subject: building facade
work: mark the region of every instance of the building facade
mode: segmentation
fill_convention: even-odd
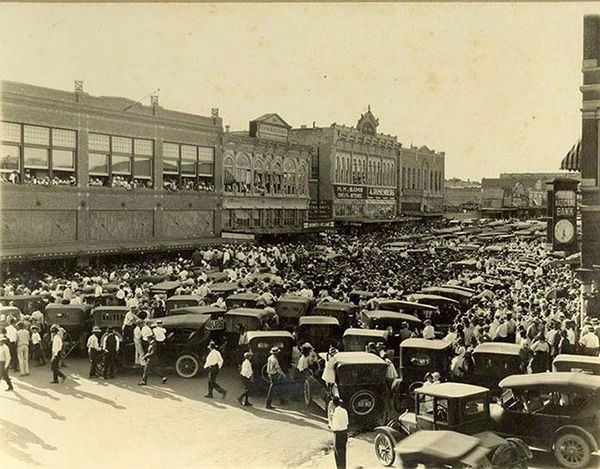
[[[2,117],[0,166],[2,227],[0,233],[0,249],[2,258],[69,256],[184,247],[217,239],[221,231],[219,211],[222,175],[222,122],[216,109],[207,117],[166,110],[159,106],[157,97],[152,97],[152,106],[146,106],[125,98],[92,96],[84,92],[82,83],[76,83],[75,91],[69,92],[12,82],[3,82],[1,92]]]
[[[310,183],[311,209],[309,213],[309,221],[332,219],[338,221],[361,221],[391,219],[397,217],[397,179],[398,142],[395,136],[377,133],[379,122],[369,110],[361,116],[355,128],[335,123],[328,127],[304,127],[290,130],[290,139],[298,144],[311,145],[315,148],[315,155],[311,160]]]
[[[289,126],[278,114],[266,114],[250,122],[249,132],[226,132],[224,136],[222,228],[226,231],[260,234],[265,233],[286,233],[303,231],[309,203],[308,181],[313,147],[288,142]]]
[[[401,213],[424,212],[442,212],[444,208],[445,153],[431,150],[425,146],[418,147],[412,146],[409,148],[399,147],[398,151],[399,155],[398,178],[399,205],[398,209]]]

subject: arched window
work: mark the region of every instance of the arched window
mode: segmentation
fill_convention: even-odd
[[[273,180],[272,189],[274,194],[280,194],[282,190],[283,169],[281,163],[277,160],[273,165]]]
[[[296,166],[293,160],[287,158],[284,162],[283,188],[283,193],[286,194],[291,195],[295,193],[296,187],[295,179],[296,173]]]
[[[297,185],[297,193],[303,196],[306,192],[306,183],[308,174],[307,171],[307,167],[303,165],[300,165],[297,171],[296,183]]]
[[[260,194],[266,193],[266,184],[264,170],[264,161],[260,158],[256,158],[254,162],[254,190]]]
[[[234,192],[236,187],[236,183],[237,183],[235,175],[235,163],[234,159],[231,155],[227,155],[224,159],[224,192]]]
[[[358,184],[358,162],[357,160],[353,158],[352,163],[352,183],[354,184]]]
[[[336,157],[335,179],[335,182],[341,182],[341,168],[342,164],[341,163],[341,159],[339,155],[337,156]]]
[[[377,185],[381,185],[382,183],[382,170],[381,163],[379,160],[377,163],[377,178],[376,183]]]

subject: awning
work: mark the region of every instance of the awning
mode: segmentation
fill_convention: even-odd
[[[562,160],[560,167],[561,170],[576,171],[581,171],[581,140],[577,140],[579,141],[573,146]]]

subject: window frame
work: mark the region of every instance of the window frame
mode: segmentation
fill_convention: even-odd
[[[206,179],[209,178],[214,190],[215,184],[215,168],[216,150],[214,146],[206,145],[200,145],[193,143],[167,141],[163,141],[163,154],[162,158],[163,172],[163,185],[165,180],[165,174],[170,178],[175,177],[178,185],[184,180],[193,180],[195,187],[200,182],[206,182]],[[200,168],[201,162],[200,157],[202,148],[212,149],[212,174],[201,173]],[[177,157],[176,159],[170,155],[166,157],[164,149],[168,145],[174,145],[177,149]],[[195,154],[193,159],[183,158],[183,151],[184,147],[189,147],[193,148]],[[177,171],[165,171],[164,161],[176,162]],[[183,172],[184,162],[188,165],[193,165],[193,172]]]

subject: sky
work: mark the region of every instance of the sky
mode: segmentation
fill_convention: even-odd
[[[505,172],[552,172],[558,170],[562,158],[580,136],[581,73],[584,14],[600,13],[596,4],[433,4],[268,4],[61,4],[0,4],[0,78],[71,91],[74,80],[84,80],[85,91],[93,95],[124,96],[148,104],[151,91],[159,89],[161,107],[208,116],[214,106],[232,130],[247,130],[249,121],[267,112],[277,112],[292,126],[308,125],[329,126],[334,122],[354,126],[369,105],[380,122],[379,132],[395,135],[404,146],[421,145],[446,153],[446,176],[475,180]]]

